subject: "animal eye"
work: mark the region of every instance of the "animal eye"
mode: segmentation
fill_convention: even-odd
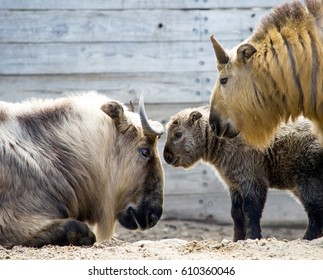
[[[181,138],[182,136],[182,132],[176,132],[175,135],[176,138]]]
[[[220,80],[220,84],[223,85],[225,85],[227,83],[228,79],[229,78],[221,78]]]
[[[140,155],[144,158],[146,159],[147,158],[150,156],[150,150],[146,148],[140,148],[139,151]]]

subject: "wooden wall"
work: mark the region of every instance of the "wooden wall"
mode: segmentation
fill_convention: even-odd
[[[184,108],[208,103],[216,76],[216,68],[214,54],[209,38],[212,33],[226,47],[231,47],[248,37],[262,16],[272,7],[284,1],[278,0],[250,0],[246,1],[226,0],[162,0],[158,1],[140,0],[51,0],[0,0],[0,100],[17,101],[32,97],[57,97],[65,95],[70,91],[85,90],[95,90],[126,103],[130,100],[136,103],[141,93],[144,94],[149,116],[166,124],[171,115]],[[189,171],[171,168],[164,164],[166,176],[165,203],[164,218],[181,218],[203,220],[210,220],[223,223],[230,223],[230,201],[221,183],[208,166],[201,165]],[[303,209],[284,193],[275,191],[270,193],[264,219],[264,223],[303,223],[306,219]],[[165,136],[160,141],[159,149],[162,154]]]

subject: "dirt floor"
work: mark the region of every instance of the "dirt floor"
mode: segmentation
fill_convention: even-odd
[[[249,240],[236,242],[232,242],[232,226],[210,224],[188,221],[168,221],[162,220],[154,228],[147,231],[129,231],[117,225],[115,237],[112,240],[95,243],[92,247],[79,247],[69,246],[65,247],[49,246],[39,249],[17,246],[9,250],[0,246],[0,259],[10,259],[14,260],[29,259],[134,259],[157,259],[161,260],[174,259],[248,259],[254,260],[261,259],[286,259],[288,260],[297,259],[301,260],[306,259],[323,259],[323,238],[310,241],[300,240],[305,228],[297,228],[263,227],[264,239],[258,240]]]

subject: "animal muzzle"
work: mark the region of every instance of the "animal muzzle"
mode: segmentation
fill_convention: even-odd
[[[163,171],[162,166],[159,160],[157,165],[156,163],[156,168],[150,168],[147,173],[143,183],[139,187],[139,189],[135,197],[126,204],[122,211],[117,215],[117,219],[121,225],[128,229],[139,229],[144,230],[155,226],[161,217],[163,212],[163,202],[164,198],[163,194],[164,184],[164,175]]]
[[[163,210],[162,206],[148,207],[144,205],[141,205],[141,206],[137,208],[133,206],[129,206],[125,211],[119,214],[118,219],[119,223],[126,228],[132,230],[138,229],[143,230],[150,228],[156,225],[159,220],[161,217]]]
[[[215,113],[211,111],[209,118],[209,123],[212,131],[220,138],[233,138],[239,135],[241,133],[235,129],[231,124],[229,121],[225,121],[221,120],[219,116]]]
[[[179,158],[177,158],[174,154],[167,146],[167,145],[166,143],[163,154],[164,160],[165,160],[167,164],[172,165],[176,165],[176,161],[177,162]]]

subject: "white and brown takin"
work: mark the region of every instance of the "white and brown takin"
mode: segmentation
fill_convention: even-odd
[[[124,105],[105,96],[93,92],[50,100],[37,100],[18,103],[0,102],[0,246],[11,247],[16,245],[40,247],[48,244],[59,245],[92,245],[95,241],[110,238],[113,234],[117,219],[127,229],[147,229],[154,226],[162,216],[163,202],[164,174],[157,148],[157,140],[164,130],[160,123],[148,120],[143,105],[143,100],[139,105],[139,114],[132,112]]]
[[[180,166],[185,168],[189,168],[199,161],[209,164],[215,168],[228,187],[231,199],[231,213],[234,223],[234,241],[241,240],[248,238],[254,239],[262,237],[260,222],[265,204],[268,188],[284,189],[289,191],[298,198],[303,205],[308,216],[308,226],[303,238],[310,240],[322,236],[323,222],[323,149],[316,137],[311,132],[311,123],[303,118],[294,123],[282,124],[278,131],[272,144],[263,151],[256,149],[242,141],[240,136],[231,139],[218,137],[213,133],[208,121],[209,109],[205,107],[184,109],[172,117],[166,126],[167,138],[164,149],[164,158],[167,163],[176,167]]]
[[[305,6],[299,0],[281,5],[274,9],[262,19],[260,25],[256,27],[252,35],[242,43],[230,50],[225,51],[212,35],[211,40],[217,57],[218,77],[210,100],[211,104],[210,122],[217,134],[232,138],[240,132],[247,143],[262,149],[268,145],[281,121],[287,121],[301,115],[312,120],[315,125],[315,129],[323,144],[323,0],[305,0]]]

